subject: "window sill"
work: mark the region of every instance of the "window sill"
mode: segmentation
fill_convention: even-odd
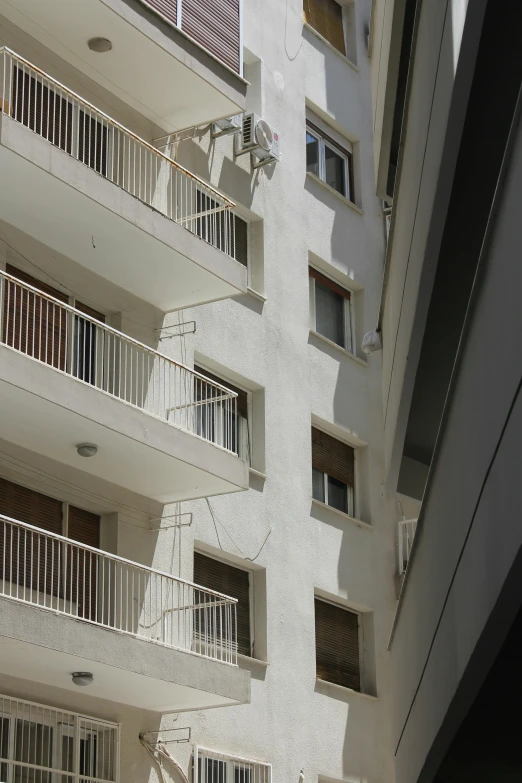
[[[323,36],[316,30],[312,26],[305,22],[303,25],[305,29],[309,30],[309,31],[321,41],[343,61],[349,66],[356,72],[359,73],[360,69],[348,58],[344,55],[335,47]]]
[[[316,678],[316,685],[318,684],[341,691],[351,696],[360,697],[372,701],[378,701],[378,696],[376,696],[359,691],[354,690],[345,686],[339,685],[320,678]]]
[[[249,467],[249,472],[250,474],[262,479],[266,479],[267,478],[266,474],[251,467]]]
[[[266,297],[255,290],[249,287],[247,287],[247,294],[260,301],[264,303],[264,302],[268,301]]]
[[[307,177],[320,185],[339,200],[360,215],[364,215],[364,211],[345,196],[340,193],[311,172],[306,172]]]
[[[257,665],[265,668],[269,666],[269,662],[250,656],[243,655],[238,653],[237,657],[239,661],[245,664]]]
[[[310,330],[310,334],[321,341],[332,347],[336,349],[344,355],[352,360],[356,362],[364,367],[367,367],[367,362],[361,359],[346,349],[329,339],[314,330]]]
[[[327,510],[341,517],[346,521],[354,524],[359,527],[364,528],[370,530],[374,530],[374,527],[370,524],[359,519],[353,517],[327,504],[312,498],[312,506],[316,506],[319,508]]]

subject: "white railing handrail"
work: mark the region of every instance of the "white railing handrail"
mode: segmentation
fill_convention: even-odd
[[[108,115],[93,104],[54,78],[25,58],[6,46],[1,46],[0,54],[6,53],[41,75],[47,80],[51,82],[70,96],[102,117],[110,124],[136,141],[147,148],[156,155],[174,168],[193,180],[225,202],[224,207],[215,208],[215,212],[236,207],[235,203],[212,185],[188,170],[180,164],[167,156],[148,142]],[[204,213],[199,213],[197,217],[202,217]]]
[[[130,560],[114,554],[76,541],[59,534],[53,533],[38,527],[21,521],[0,513],[0,521],[28,530],[37,534],[95,554],[109,560],[132,566],[134,568],[142,570],[154,575],[169,579],[185,586],[194,588],[209,594],[217,598],[221,602],[236,604],[238,603],[238,599],[216,591],[168,573]]]
[[[233,399],[239,396],[238,394],[215,381],[210,379],[193,369],[159,352],[147,345],[99,320],[43,291],[17,278],[0,269],[0,281],[2,277],[9,280],[16,285],[25,288],[41,298],[47,299],[62,309],[66,310],[79,317],[83,320],[91,322],[101,329],[111,333],[118,338],[130,343],[143,350],[185,371],[224,392],[223,399]]]

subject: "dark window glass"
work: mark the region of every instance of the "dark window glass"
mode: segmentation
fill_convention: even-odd
[[[306,136],[306,167],[307,171],[319,177],[319,142],[317,138],[307,131]]]
[[[328,477],[328,504],[334,508],[345,513],[348,513],[347,493],[347,485],[340,481],[329,476]]]
[[[254,777],[253,774],[253,768],[247,765],[238,763],[234,765],[234,783],[252,783]]]
[[[324,476],[324,473],[316,468],[312,468],[313,494],[314,499],[324,503],[325,501]]]
[[[316,331],[320,334],[331,340],[340,346],[345,347],[344,298],[316,280],[315,283],[315,309]]]
[[[218,759],[202,758],[198,768],[198,783],[201,783],[201,773],[202,767],[204,764],[205,774],[205,783],[226,783],[226,762]]]
[[[345,160],[329,146],[325,145],[325,180],[328,185],[343,195],[347,195],[346,189],[345,168]]]

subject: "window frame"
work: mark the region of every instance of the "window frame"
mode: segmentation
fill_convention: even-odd
[[[349,297],[343,297],[344,301],[343,309],[344,317],[343,329],[344,333],[344,345],[340,345],[326,336],[321,334],[317,329],[316,304],[316,279],[309,271],[310,301],[310,326],[311,330],[325,339],[354,356],[356,355],[355,326],[355,316],[352,301],[354,297],[354,292],[340,284],[314,267],[309,267],[309,269],[313,269],[326,279],[331,280],[334,285],[346,291]],[[339,292],[337,296],[343,296]]]
[[[344,52],[339,49],[320,31],[309,22],[306,19],[304,12],[303,13],[303,24],[308,27],[331,47],[336,52],[342,57],[349,59],[348,55],[347,38],[347,23],[346,12],[347,4],[339,1],[340,0],[333,0],[341,9],[341,23],[343,40]]]
[[[194,361],[194,367],[195,371],[203,375],[208,375],[210,380],[216,379],[225,387],[234,387],[245,393],[247,400],[247,415],[246,420],[238,413],[237,416],[237,440],[238,450],[237,454],[238,458],[246,462],[250,469],[252,467],[253,457],[253,392],[242,385],[229,380],[217,372],[209,369],[199,362]],[[239,444],[242,440],[241,428],[239,424],[240,420],[246,421],[247,429],[245,443],[246,441],[246,456],[242,455],[239,450]]]
[[[306,123],[305,144],[306,146],[306,134],[310,135],[318,141],[319,150],[318,159],[319,172],[317,176],[312,172],[306,171],[312,176],[316,176],[328,187],[345,198],[355,205],[353,151],[347,149],[333,139],[324,131],[307,118]],[[326,178],[326,160],[325,153],[326,147],[330,149],[343,160],[344,180],[344,192],[337,189],[327,183]]]
[[[323,471],[319,471],[316,467],[311,469],[323,474],[323,485],[324,501],[321,501],[316,498],[312,498],[317,502],[321,502],[331,508],[352,518],[355,518],[355,487],[351,487],[345,483],[346,490],[347,510],[344,511],[332,505],[328,501],[328,479],[333,478]]]
[[[197,553],[203,556],[223,564],[224,565],[248,573],[249,620],[250,646],[250,653],[247,657],[244,653],[237,652],[238,657],[255,658],[255,603],[254,596],[255,584],[254,573],[250,568],[239,565],[235,562],[208,552],[203,549],[195,547],[193,551],[192,560],[194,568],[194,555]],[[205,584],[198,587],[206,588]]]
[[[63,737],[70,737],[75,744],[89,736],[99,736],[103,729],[115,732],[112,751],[113,755],[113,770],[115,783],[119,782],[119,770],[120,726],[102,719],[92,718],[76,713],[25,700],[0,695],[0,702],[4,699],[16,706],[10,710],[4,706],[0,707],[0,720],[8,721],[7,758],[0,757],[0,769],[4,764],[7,768],[6,782],[11,783],[14,778],[13,774],[16,766],[34,771],[38,769],[42,770],[42,776],[47,775],[51,779],[58,776],[73,779],[85,777],[96,782],[104,779],[99,776],[81,775],[79,767],[80,756],[76,744],[72,770],[67,770],[64,763]],[[17,724],[20,720],[24,724],[46,727],[50,730],[51,746],[50,758],[53,766],[43,767],[21,759],[15,759],[15,749]],[[93,729],[82,725],[82,721],[95,725]],[[71,721],[66,724],[60,719],[67,716]],[[99,763],[98,750],[95,755],[95,763]],[[31,713],[34,708],[37,714]]]
[[[312,429],[316,429],[353,449],[354,466],[353,467],[354,479],[352,491],[351,514],[350,511],[349,494],[348,497],[348,512],[341,511],[333,506],[330,506],[327,502],[318,500],[313,497],[313,478],[312,479],[312,500],[318,503],[322,503],[335,512],[356,520],[362,521],[360,517],[360,494],[359,487],[360,483],[359,478],[359,447],[345,439],[329,431],[323,426],[312,420]],[[316,468],[314,469],[323,474],[323,482],[327,482],[328,474]],[[312,454],[311,468],[313,477],[313,451]],[[325,497],[327,499],[327,487],[324,487]],[[346,484],[347,489],[351,488]]]
[[[358,693],[366,694],[365,682],[364,659],[364,613],[333,599],[327,598],[320,594],[314,591],[314,622],[315,620],[315,602],[317,601],[328,604],[338,609],[340,609],[357,617],[357,633],[358,649],[359,671],[359,690],[357,691],[344,685],[320,678],[316,675],[316,679],[321,682]],[[314,635],[314,644],[317,656],[317,640]]]

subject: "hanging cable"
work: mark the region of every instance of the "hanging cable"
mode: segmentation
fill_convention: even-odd
[[[260,555],[272,531],[272,527],[271,525],[256,555],[252,557],[247,556],[235,541],[223,523],[217,516],[211,506],[208,498],[205,498],[207,505],[213,521],[216,534],[220,549],[223,550],[223,549],[217,527],[216,521],[219,523],[232,543],[245,560],[253,563]]]

